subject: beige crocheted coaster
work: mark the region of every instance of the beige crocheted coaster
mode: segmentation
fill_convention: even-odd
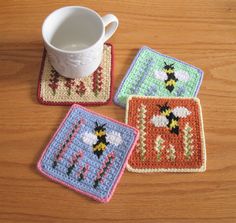
[[[50,65],[46,52],[44,52],[40,74],[38,86],[38,99],[40,103],[50,105],[70,105],[75,103],[83,105],[98,105],[105,104],[109,103],[111,98],[112,84],[113,58],[113,48],[111,44],[104,44],[103,60],[101,64],[97,70],[92,74],[84,78],[80,79],[76,79],[66,78],[58,74],[56,70]]]

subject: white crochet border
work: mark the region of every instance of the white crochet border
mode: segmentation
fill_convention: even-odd
[[[144,98],[163,99],[168,99],[166,100],[173,99],[178,99],[178,98],[183,100],[188,99],[186,100],[192,99],[197,102],[199,110],[201,127],[200,131],[201,137],[202,151],[202,155],[203,159],[202,166],[199,168],[182,168],[180,169],[174,168],[133,168],[128,162],[126,167],[128,171],[132,172],[141,173],[163,172],[205,172],[206,170],[206,160],[207,162],[206,149],[205,139],[204,128],[203,119],[201,106],[200,101],[200,99],[195,97],[164,97],[148,96],[144,96],[130,95],[128,98],[126,108],[126,114],[125,121],[127,125],[128,123],[129,103],[129,101],[133,98]]]

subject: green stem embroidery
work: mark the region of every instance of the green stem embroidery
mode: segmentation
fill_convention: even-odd
[[[138,107],[138,113],[137,128],[138,128],[140,132],[140,136],[138,146],[142,162],[143,161],[145,160],[146,148],[146,131],[145,133],[146,125],[145,127],[146,121],[146,111],[147,113],[146,106],[143,104],[142,103],[139,109]]]
[[[102,72],[102,67],[100,67],[93,73],[92,82],[92,91],[93,91],[95,96],[97,97],[99,93],[100,91],[101,93],[103,83]]]
[[[176,153],[174,146],[170,144],[170,147],[166,150],[167,154],[166,158],[167,156],[167,160],[168,158],[170,161],[174,161],[176,158],[175,152]]]
[[[75,80],[70,78],[65,78],[66,82],[65,81],[64,85],[67,89],[67,93],[69,97],[71,94],[71,90],[72,88],[75,84]]]
[[[184,133],[183,139],[184,147],[184,155],[187,160],[189,160],[194,153],[193,140],[192,128],[190,127],[189,123],[186,123],[183,131]]]
[[[51,70],[49,82],[48,86],[52,89],[52,95],[55,96],[56,94],[56,90],[59,86],[59,78],[60,76],[57,71],[53,68]]]
[[[164,150],[165,146],[162,144],[164,144],[164,140],[160,135],[156,138],[155,142],[155,146],[154,148],[157,152],[157,161],[161,161],[162,150]]]
[[[86,90],[86,89],[85,85],[83,81],[79,81],[79,85],[78,83],[75,87],[76,87],[76,93],[81,97],[85,94]]]

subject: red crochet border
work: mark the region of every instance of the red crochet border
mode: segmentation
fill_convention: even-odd
[[[107,101],[103,102],[60,102],[44,101],[44,99],[40,96],[41,88],[41,82],[43,71],[46,53],[46,50],[44,49],[42,57],[41,65],[38,82],[37,93],[37,98],[39,103],[44,105],[57,106],[69,106],[74,104],[78,104],[84,106],[96,106],[110,104],[112,100],[111,101],[113,94],[113,87],[114,89],[113,82],[114,64],[114,48],[112,44],[110,43],[105,43],[106,45],[111,46],[111,70],[110,74],[111,78],[110,85],[110,96]]]

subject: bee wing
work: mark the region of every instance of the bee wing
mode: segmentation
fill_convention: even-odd
[[[94,133],[89,132],[85,132],[82,137],[83,142],[86,144],[91,146],[97,142],[97,138],[96,135],[92,134]]]
[[[168,77],[166,73],[162,71],[157,70],[154,72],[154,76],[156,79],[164,81],[168,79]]]
[[[184,82],[187,82],[189,79],[190,78],[188,72],[181,70],[177,71],[175,71],[175,74],[176,78]]]
[[[173,114],[177,117],[184,118],[191,114],[191,112],[185,107],[177,107],[172,110]]]
[[[151,118],[151,123],[153,123],[155,127],[166,127],[168,123],[168,119],[164,116],[158,115],[153,115],[152,120]]]
[[[123,141],[123,140],[120,133],[115,131],[110,131],[112,132],[107,132],[106,137],[107,141],[112,144],[116,146],[120,145]]]

